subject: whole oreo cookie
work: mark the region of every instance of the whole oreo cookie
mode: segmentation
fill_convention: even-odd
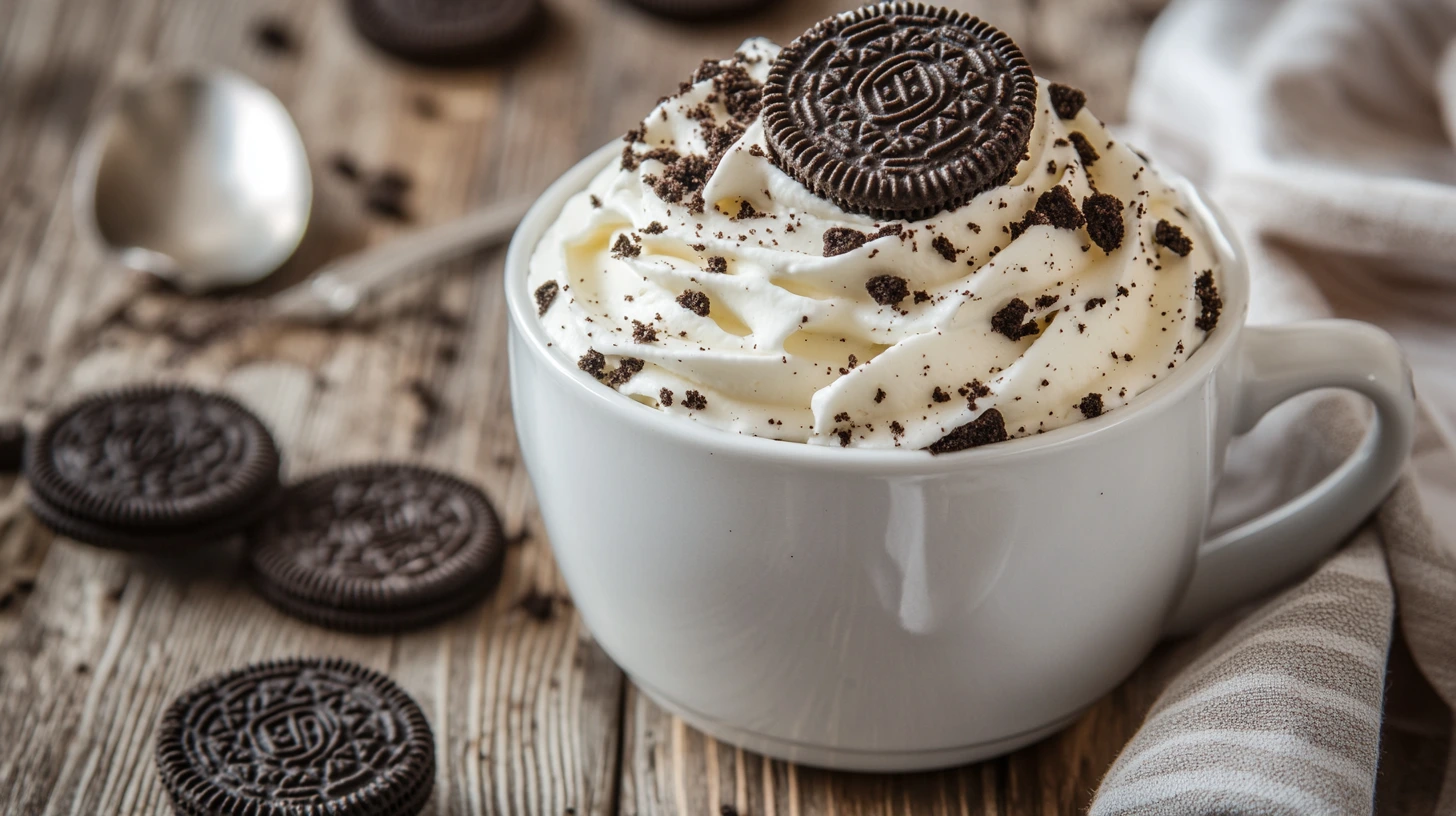
[[[384,51],[412,62],[430,65],[466,65],[490,62],[517,48],[542,17],[539,0],[346,0],[349,16],[359,34]]]
[[[382,463],[347,467],[324,473],[288,488],[278,508],[254,531],[248,559],[254,584],[263,596],[286,612],[321,625],[355,631],[396,631],[435,622],[476,602],[499,582],[505,544],[496,514],[481,490],[450,475],[410,465]]]
[[[744,15],[761,9],[773,3],[775,0],[628,0],[634,5],[659,16],[686,21],[696,21],[728,18]]]
[[[763,120],[771,156],[786,172],[814,192],[846,210],[882,218],[920,219],[960,206],[976,194],[1009,180],[1023,155],[1034,121],[1038,84],[1027,61],[1008,35],[973,16],[920,3],[894,2],[865,7],[824,20],[782,50],[771,69],[763,94]]]
[[[183,386],[137,386],[90,395],[62,410],[26,442],[25,471],[31,487],[30,504],[37,517],[57,532],[97,546],[135,550],[162,549],[224,538],[243,529],[268,507],[278,492],[280,460],[275,442],[259,418],[230,397]]]
[[[342,659],[293,659],[258,664],[209,679],[180,696],[163,715],[157,739],[156,759],[162,781],[179,815],[246,814],[261,816],[306,816],[326,813],[335,816],[414,816],[428,803],[434,783],[435,755],[432,731],[418,704],[386,676]]]

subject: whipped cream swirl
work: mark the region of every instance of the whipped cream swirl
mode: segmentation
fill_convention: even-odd
[[[609,386],[640,402],[727,431],[818,445],[947,450],[1046,431],[1125,405],[1194,354],[1218,316],[1213,244],[1177,190],[1079,103],[1071,117],[1064,90],[1039,79],[1036,124],[1014,177],[956,209],[914,222],[880,220],[843,211],[782,172],[768,156],[757,97],[779,47],[755,38],[729,60],[705,62],[680,92],[663,100],[626,139],[623,154],[567,203],[531,257],[529,280],[553,345]]]

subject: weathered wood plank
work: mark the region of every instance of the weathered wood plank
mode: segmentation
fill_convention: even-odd
[[[52,401],[99,386],[157,376],[225,387],[257,409],[277,433],[293,476],[341,462],[388,457],[424,461],[482,482],[516,539],[495,599],[441,626],[399,637],[352,637],[297,623],[266,606],[238,580],[238,544],[183,559],[145,559],[110,554],[52,537],[22,510],[23,485],[0,480],[0,639],[0,789],[6,813],[170,813],[152,766],[152,729],[174,694],[210,673],[263,658],[295,654],[340,654],[391,673],[421,701],[436,729],[440,760],[434,814],[614,812],[622,677],[581,628],[568,601],[541,617],[517,607],[526,594],[565,595],[536,516],[509,420],[497,252],[455,262],[404,287],[356,321],[328,330],[246,325],[238,320],[237,297],[187,299],[114,270],[77,239],[67,197],[72,153],[108,87],[171,66],[206,60],[242,70],[277,92],[298,119],[315,171],[317,199],[309,240],[282,276],[295,278],[325,259],[408,228],[368,217],[354,188],[327,169],[331,155],[345,151],[367,169],[399,168],[415,180],[407,205],[417,224],[443,221],[494,195],[537,189],[576,158],[587,113],[579,95],[589,68],[582,60],[538,50],[513,67],[449,75],[403,67],[357,42],[333,2],[247,4],[182,0],[0,2],[0,378],[0,415],[37,414]],[[260,48],[249,34],[261,18],[281,19],[295,36],[297,50],[279,55]],[[559,27],[579,39],[595,2],[556,3]],[[115,312],[78,338],[78,324]],[[132,296],[120,309],[105,308],[118,295]]]

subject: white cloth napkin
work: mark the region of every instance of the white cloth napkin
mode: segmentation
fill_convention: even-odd
[[[1194,180],[1223,208],[1249,252],[1253,274],[1252,323],[1265,323],[1334,315],[1370,320],[1395,333],[1411,359],[1422,406],[1417,445],[1407,477],[1362,534],[1304,583],[1283,593],[1219,636],[1172,681],[1101,784],[1092,814],[1360,814],[1372,810],[1392,605],[1419,668],[1449,706],[1456,699],[1456,245],[1456,0],[1177,0],[1156,23],[1142,52],[1130,104],[1128,138]],[[1349,448],[1362,423],[1348,403],[1305,398],[1284,406],[1234,447],[1215,513],[1215,526],[1229,527],[1316,483]],[[1456,753],[1453,748],[1437,813],[1456,813]]]

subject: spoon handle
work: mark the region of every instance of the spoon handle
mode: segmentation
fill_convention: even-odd
[[[400,273],[420,271],[436,263],[476,249],[500,243],[509,237],[533,201],[534,197],[522,197],[494,203],[450,222],[409,234],[373,248],[338,259],[321,267],[311,279],[269,298],[263,305],[263,317],[309,323],[324,323],[347,315],[368,297]]]

